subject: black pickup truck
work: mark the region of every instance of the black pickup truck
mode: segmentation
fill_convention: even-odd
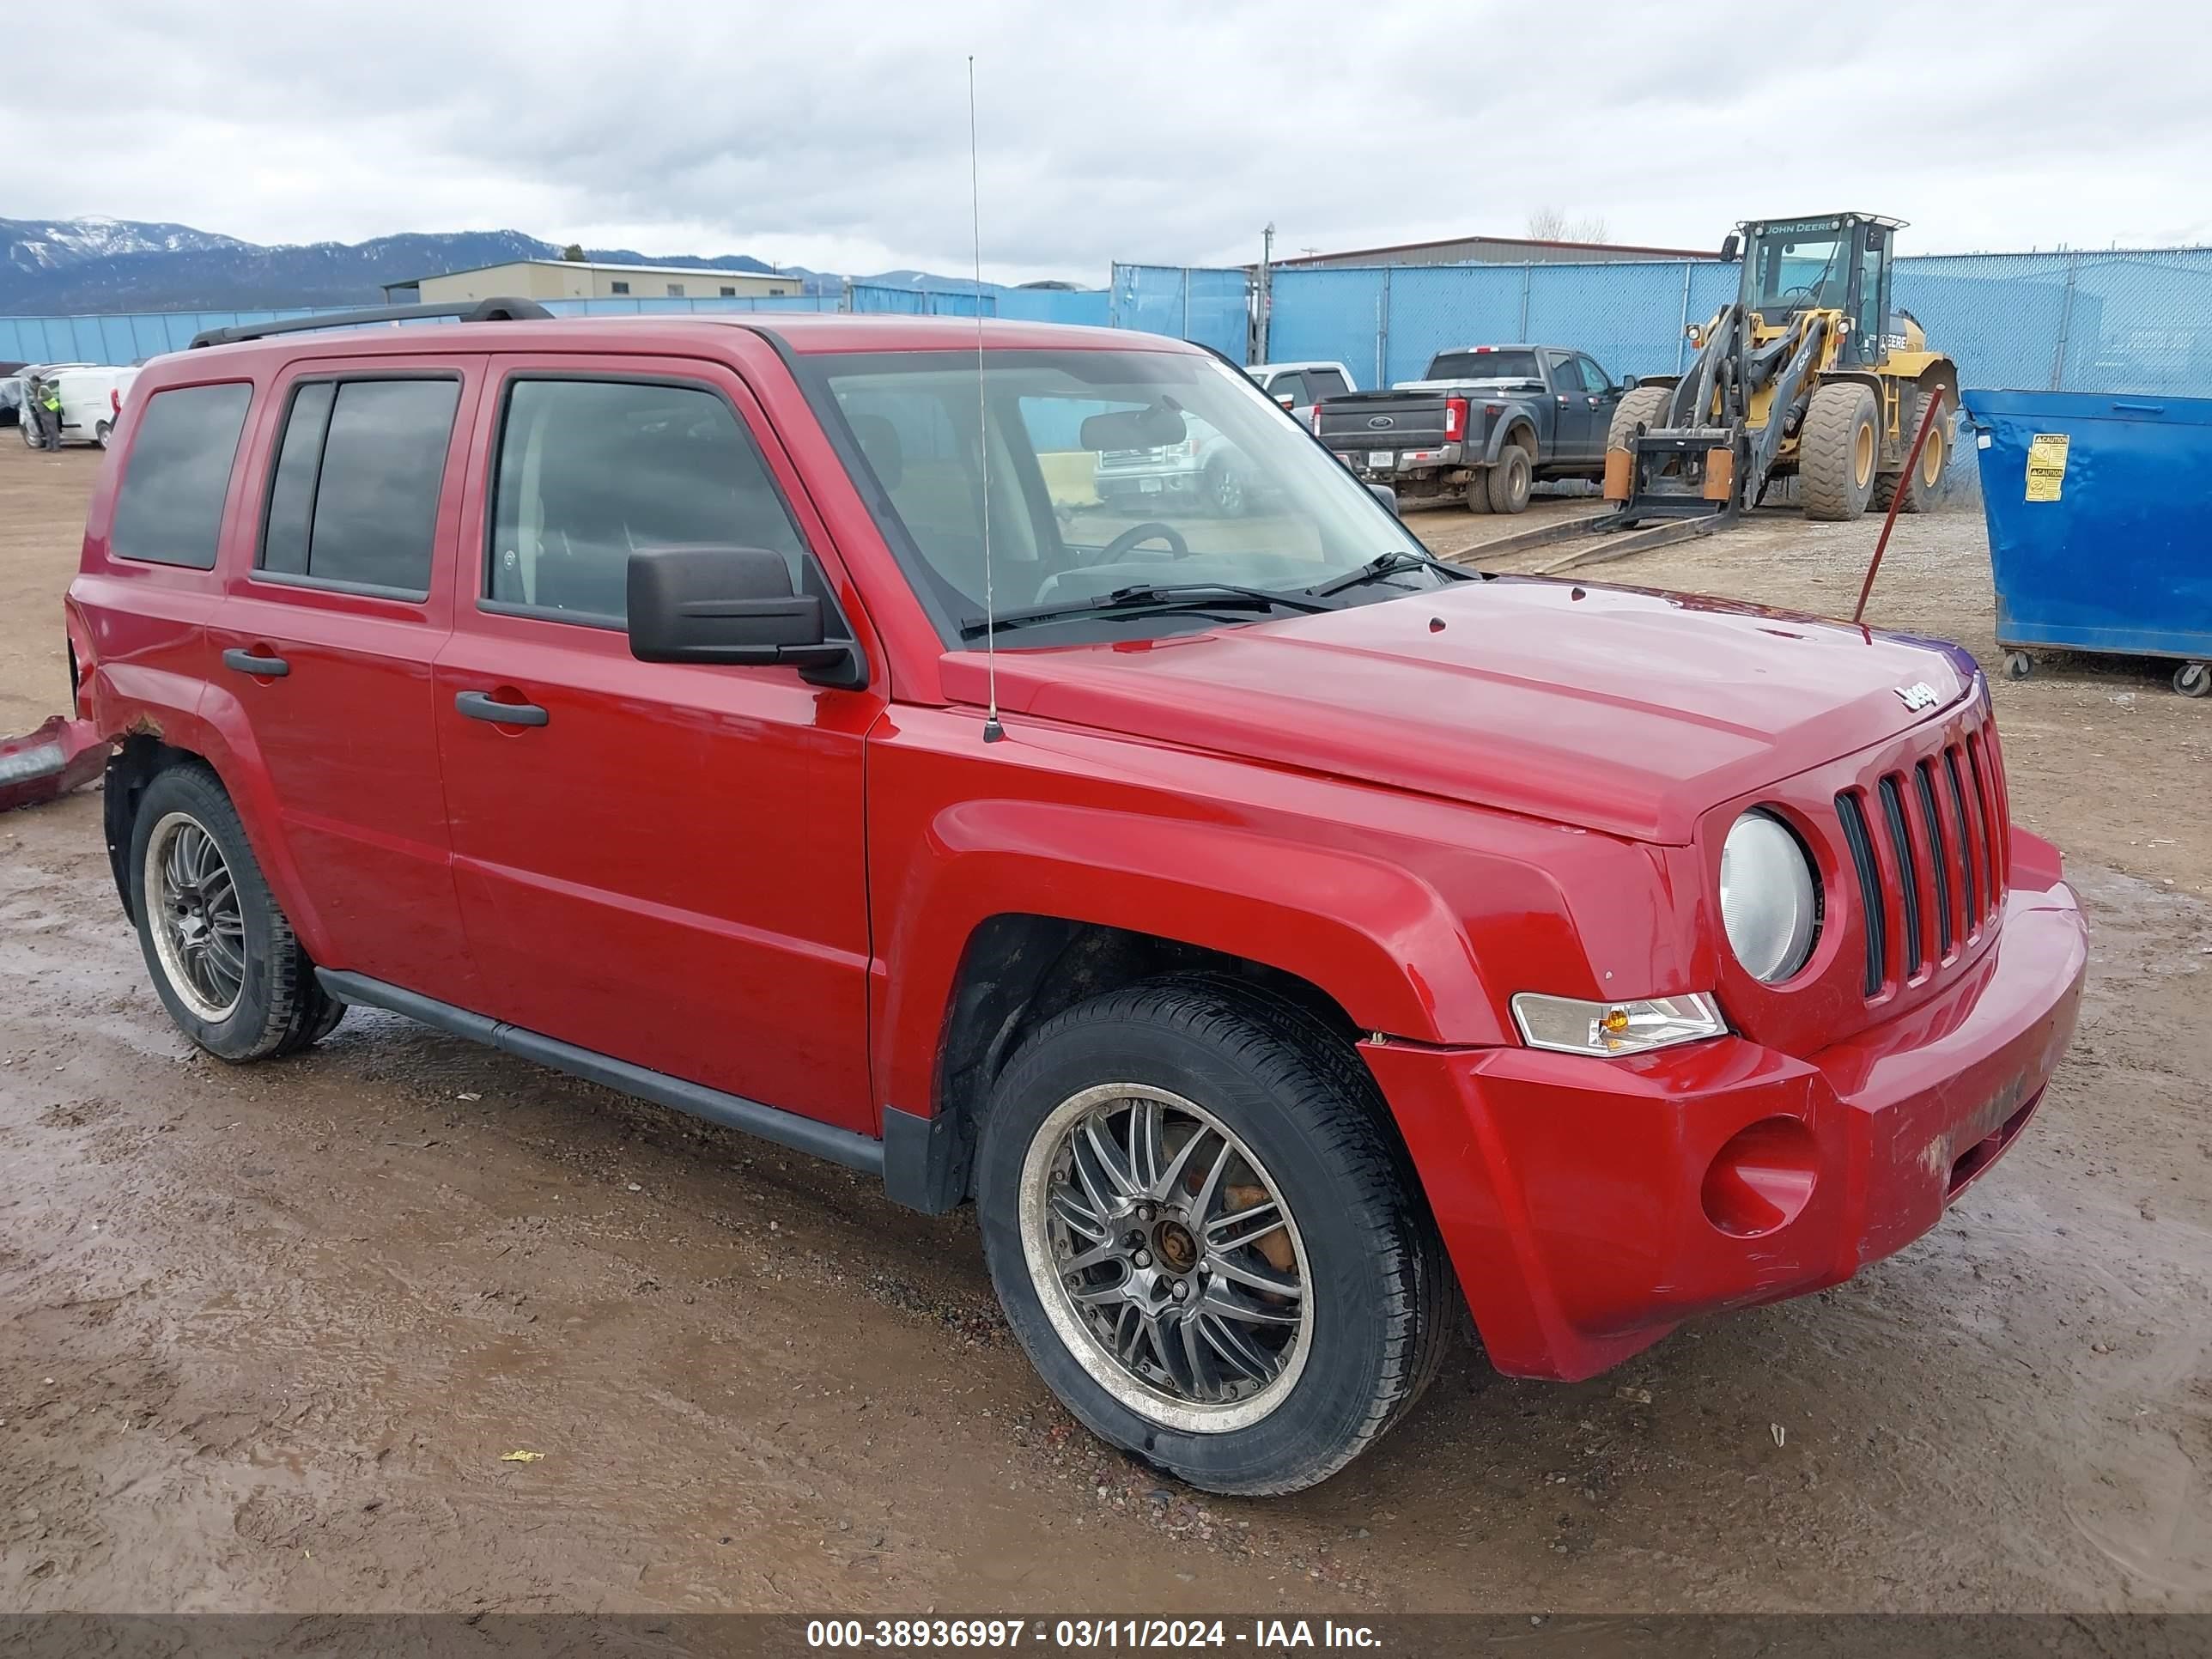
[[[1364,480],[1393,486],[1402,502],[1463,501],[1473,512],[1520,513],[1536,479],[1601,478],[1609,427],[1621,396],[1637,382],[1615,380],[1588,355],[1565,347],[1502,344],[1451,349],[1436,355],[1423,379],[1381,391],[1332,397],[1316,406],[1315,434]]]

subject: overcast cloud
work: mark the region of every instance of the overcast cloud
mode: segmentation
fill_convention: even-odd
[[[1603,218],[1614,241],[1710,247],[1740,217],[1852,206],[1909,218],[1906,252],[2212,241],[2212,8],[2198,3],[2039,8],[1985,3],[1790,5],[1382,3],[834,3],[326,5],[239,0],[57,5],[9,0],[0,33],[14,98],[0,159],[0,216],[167,219],[261,241],[357,240],[390,232],[500,228],[653,253],[737,252],[820,268],[965,270],[969,258],[965,55],[977,55],[986,274],[1103,283],[1111,259],[1246,263],[1272,219],[1281,253],[1475,232],[1518,234],[1538,206]]]

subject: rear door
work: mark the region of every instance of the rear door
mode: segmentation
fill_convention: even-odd
[[[468,1007],[478,1000],[454,891],[432,707],[433,662],[451,626],[453,559],[468,428],[484,359],[379,359],[296,362],[276,384],[247,486],[258,530],[250,565],[234,573],[210,630],[217,685],[240,709],[270,783],[281,828],[326,942],[325,967],[349,970]]]
[[[1552,451],[1544,459],[1573,463],[1598,457],[1602,441],[1602,431],[1595,441],[1591,435],[1592,409],[1577,356],[1571,353],[1547,350],[1542,354],[1547,376],[1550,382],[1556,422]]]
[[[684,359],[552,355],[496,359],[494,386],[478,418],[465,560],[468,582],[437,674],[436,711],[464,915],[488,982],[484,1011],[530,1031],[864,1133],[877,1128],[868,1083],[863,736],[884,703],[880,682],[866,691],[821,689],[786,668],[640,663],[630,655],[624,625],[628,553],[635,547],[686,544],[767,547],[787,557],[796,586],[836,611],[826,535],[745,386],[726,366]]]
[[[1585,386],[1589,407],[1591,411],[1589,459],[1602,461],[1606,441],[1622,392],[1607,371],[1586,355],[1577,357]]]

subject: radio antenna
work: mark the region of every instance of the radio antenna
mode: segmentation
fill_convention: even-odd
[[[995,672],[995,612],[993,554],[989,526],[990,499],[988,465],[988,397],[985,372],[985,343],[980,230],[980,184],[977,153],[974,54],[967,55],[971,189],[971,229],[974,264],[979,465],[981,492],[981,524],[985,581],[984,611],[988,707],[981,736],[986,743],[1000,741],[1005,735],[1000,715]]]

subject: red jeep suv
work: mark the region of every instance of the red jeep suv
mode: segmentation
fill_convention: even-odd
[[[1100,1437],[1206,1489],[1292,1491],[1339,1470],[1412,1405],[1463,1299],[1493,1364],[1516,1376],[1586,1378],[1694,1316],[1830,1286],[1923,1233],[2022,1129],[2069,1040],[2086,955],[2083,925],[2051,846],[2013,827],[1986,684],[1963,651],[1730,603],[1469,571],[1431,560],[1394,514],[1240,372],[1182,343],[1118,331],[898,317],[551,319],[519,301],[438,326],[240,330],[147,367],[104,468],[66,610],[80,714],[110,740],[106,840],[158,995],[193,1042],[232,1061],[294,1053],[368,1005],[879,1175],[891,1200],[936,1212],[973,1200],[1006,1316],[1050,1387]],[[1197,429],[1234,448],[1247,489],[1233,508],[1188,518],[1097,495],[1099,453],[1174,447]]]

